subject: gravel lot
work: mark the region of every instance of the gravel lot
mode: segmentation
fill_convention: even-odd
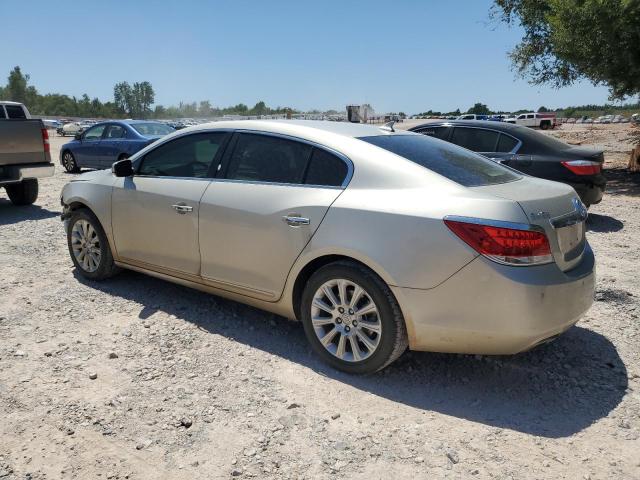
[[[60,219],[59,191],[70,178],[59,166],[55,177],[42,180],[38,205],[16,208],[0,194],[0,479],[72,479],[316,478],[512,478],[625,479],[640,478],[640,282],[640,176],[624,173],[629,149],[628,125],[592,126],[566,126],[551,133],[573,143],[596,144],[606,147],[609,187],[603,202],[591,209],[588,236],[598,259],[598,287],[595,305],[580,323],[555,342],[512,358],[420,353],[407,353],[391,367],[373,376],[353,377],[328,369],[311,353],[300,325],[248,307],[128,271],[105,283],[86,282],[73,272]],[[52,138],[52,154],[57,157],[59,146],[69,139]]]

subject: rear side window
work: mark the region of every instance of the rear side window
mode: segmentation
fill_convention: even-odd
[[[457,183],[469,187],[506,183],[522,178],[514,172],[482,156],[448,143],[430,139],[422,135],[384,135],[364,137],[358,139],[379,147],[420,165]]]
[[[119,139],[125,137],[125,130],[122,126],[118,125],[112,125],[108,127],[108,130],[105,136],[106,139]]]
[[[4,109],[4,108],[1,104],[0,107],[0,119],[6,119],[6,115]]]
[[[347,165],[343,160],[332,154],[322,149],[314,148],[308,168],[305,183],[311,185],[334,186],[341,186],[343,183],[348,173],[348,169]]]
[[[226,178],[238,180],[294,184],[302,184],[306,167],[310,157],[312,149],[310,145],[273,136],[241,133],[229,163]]]
[[[22,107],[18,105],[5,105],[6,110],[8,118],[11,119],[26,119],[26,115]]]
[[[419,130],[413,130],[417,133],[444,140],[448,139],[450,131],[451,131],[451,127],[426,127]]]
[[[496,150],[497,152],[506,153],[511,152],[515,148],[519,141],[509,135],[500,134]]]
[[[499,133],[494,131],[476,128],[455,127],[450,141],[455,144],[476,152],[494,152],[498,141]]]
[[[211,178],[210,170],[217,153],[226,138],[225,132],[210,132],[212,133],[192,134],[181,137],[163,144],[146,154],[142,160],[138,173],[140,175],[181,177],[192,178]]]

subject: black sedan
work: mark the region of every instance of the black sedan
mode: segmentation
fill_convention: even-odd
[[[450,142],[479,153],[529,175],[568,184],[574,188],[587,207],[601,201],[606,185],[606,179],[602,173],[604,158],[603,151],[594,148],[568,145],[552,137],[526,127],[499,122],[485,121],[443,121],[425,124],[414,127],[409,130]]]

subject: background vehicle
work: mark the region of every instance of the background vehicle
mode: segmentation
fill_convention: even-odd
[[[30,119],[31,117],[27,107],[22,104],[17,102],[5,101],[0,101],[0,119]]]
[[[546,129],[552,129],[556,127],[557,124],[556,113],[536,113],[532,112],[530,113],[524,113],[519,115],[513,119],[507,119],[506,122],[527,127],[538,128],[545,130]]]
[[[528,128],[504,123],[449,121],[416,126],[410,130],[457,144],[507,165],[524,173],[541,178],[567,183],[575,189],[584,204],[588,206],[601,202],[606,185],[606,179],[602,173],[604,159],[603,150],[569,145],[554,138]]]
[[[382,369],[409,347],[416,350],[494,354],[508,354],[526,350],[569,329],[592,303],[594,293],[594,258],[585,237],[586,211],[571,187],[523,175],[455,145],[412,133],[343,122],[283,121],[230,121],[201,125],[173,133],[108,169],[79,176],[65,186],[62,194],[69,252],[78,273],[94,280],[106,279],[122,266],[241,301],[287,317],[300,319],[313,349],[332,366],[356,374]]]
[[[82,132],[84,128],[79,122],[69,122],[56,129],[58,135],[63,136],[73,136],[78,133]]]
[[[34,203],[38,195],[38,178],[54,175],[54,168],[50,158],[48,133],[42,121],[30,118],[28,110],[21,104],[14,102],[0,102],[0,111],[6,118],[0,119],[0,187],[4,187],[12,203],[16,205],[25,205]]]
[[[93,168],[97,169],[108,168],[116,161],[130,156],[165,135],[175,130],[164,123],[154,121],[130,120],[128,121],[110,121],[97,124],[78,134],[74,140],[64,145],[60,151],[60,164],[69,172],[78,172],[82,168]]]
[[[488,120],[489,116],[487,115],[466,114],[464,114],[457,117],[457,120]]]

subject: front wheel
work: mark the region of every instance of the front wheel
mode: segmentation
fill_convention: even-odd
[[[67,236],[69,253],[76,268],[81,275],[92,280],[101,280],[111,277],[119,271],[118,267],[115,265],[106,235],[97,218],[91,211],[80,209],[72,212],[67,224]]]
[[[12,203],[17,206],[24,205],[32,205],[37,199],[39,191],[38,183],[38,179],[27,179],[18,183],[6,185],[5,188],[8,196]]]
[[[367,268],[354,262],[343,261],[330,264],[317,271],[309,280],[302,295],[301,308],[302,321],[307,338],[316,352],[328,363],[338,369],[351,373],[363,374],[378,371],[393,362],[406,350],[408,343],[405,322],[397,302],[389,288],[377,275]]]

